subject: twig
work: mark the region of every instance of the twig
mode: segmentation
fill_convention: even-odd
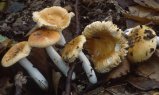
[[[71,87],[71,82],[72,76],[76,63],[77,62],[73,63],[73,64],[70,68],[67,75],[66,85],[64,95],[70,95]]]
[[[80,34],[80,26],[79,17],[79,13],[78,8],[79,0],[76,0],[74,7],[75,9],[75,13],[76,25],[76,33],[77,35]]]
[[[70,68],[68,72],[67,77],[66,83],[65,92],[64,91],[63,95],[70,95],[71,89],[71,82],[72,76],[75,66],[77,62],[75,61]],[[76,0],[74,8],[75,8],[75,12],[76,24],[76,34],[79,34],[80,32],[80,25],[79,18],[78,5],[79,1],[77,0]]]
[[[27,81],[26,76],[24,76],[22,72],[18,72],[14,79],[15,83],[16,91],[15,90],[15,95],[22,95],[22,87],[24,83],[25,85]]]

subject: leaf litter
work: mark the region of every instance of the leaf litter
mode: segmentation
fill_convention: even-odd
[[[122,7],[125,11],[124,15],[128,18],[133,20],[137,20],[133,23],[140,22],[136,24],[144,24],[152,21],[156,24],[158,24],[159,22],[158,5],[158,1],[156,0],[152,0],[151,3],[147,0],[132,0],[134,1],[117,0],[119,4],[120,5],[122,2],[122,6],[119,6],[113,1],[117,1],[115,0],[107,0],[111,2],[108,3],[103,0],[82,0],[79,5],[80,9],[79,15],[81,26],[81,30],[89,23],[98,20],[111,20],[117,24],[118,24],[120,28],[125,29],[128,27],[125,21],[129,20],[124,18],[119,12],[123,13],[124,12],[117,8]],[[130,68],[132,65],[127,62],[123,62],[120,66],[116,68],[108,74],[101,75],[103,78],[102,79],[106,78],[111,81],[113,79],[117,80],[121,78],[119,77],[126,76],[126,78],[129,71],[131,75],[132,71],[135,71],[137,75],[141,76],[143,77],[140,77],[132,76],[131,80],[122,80],[122,82],[127,83],[127,82],[134,86],[136,88],[142,90],[151,90],[157,88],[158,88],[159,74],[158,70],[159,66],[157,63],[158,59],[156,58],[151,58],[150,61],[151,62],[147,61],[142,64],[138,66],[136,70],[130,70]],[[6,23],[0,23],[1,31],[3,35],[7,35],[10,38],[14,38],[19,41],[23,39],[25,39],[23,35],[34,26],[35,23],[34,23],[27,18],[31,18],[30,13],[33,11],[38,10],[44,7],[38,6],[36,8],[36,3],[35,5],[36,0],[33,0],[35,2],[28,6],[33,8],[29,10],[23,9],[24,11],[23,13],[17,12],[17,14],[13,13],[10,14],[13,16],[9,17],[7,16],[6,20],[2,20]],[[49,66],[50,60],[45,56],[47,56],[44,50],[42,49],[33,49],[33,52],[29,57],[35,66],[40,69],[40,70],[50,81],[49,74],[50,70]],[[126,85],[122,85],[109,87],[101,87],[104,85],[101,85],[95,88],[101,88],[97,90],[99,91],[90,90],[90,92],[100,92],[96,94],[85,94],[88,95],[135,95],[131,93],[125,88],[129,87],[126,83]],[[61,75],[54,72],[53,73],[54,75],[51,74],[53,82],[56,92],[58,88],[59,82],[61,78]],[[69,29],[64,30],[64,35],[69,35],[69,37],[65,37],[69,40],[75,36],[73,25],[69,25],[71,26],[67,28]],[[61,4],[62,3],[66,5],[67,4],[69,5],[69,9],[72,10],[73,6],[73,1],[69,0],[68,1],[62,0],[55,0],[59,3],[57,5]],[[141,94],[141,91],[138,91],[133,93],[138,93],[139,95],[149,95],[154,94],[144,94],[150,92],[144,92]],[[2,44],[3,48],[4,47],[10,46],[7,41]],[[11,22],[13,21],[13,27],[12,24],[7,22],[7,20],[11,20]],[[25,27],[25,23],[29,23],[30,25]],[[45,1],[40,1],[40,4],[45,3]],[[28,0],[26,4],[30,4],[30,0]],[[58,70],[55,68],[56,67],[51,65],[53,69]],[[71,31],[71,34],[67,33],[67,31]],[[26,22],[21,26],[21,25],[23,21]],[[132,91],[135,89],[130,87]],[[128,10],[124,9],[128,7]],[[20,15],[24,15],[21,18]],[[46,3],[50,6],[51,2],[50,4]],[[16,17],[20,19],[18,19],[14,18]],[[12,27],[13,28],[14,31],[12,31]],[[74,21],[73,19],[73,23],[74,25]],[[5,32],[3,31],[8,30]],[[78,84],[81,82],[77,83]],[[120,88],[121,90],[118,89]]]

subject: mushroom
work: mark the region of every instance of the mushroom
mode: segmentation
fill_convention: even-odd
[[[52,46],[53,45],[59,41],[60,39],[60,35],[58,31],[57,33],[57,31],[44,28],[39,28],[41,29],[38,29],[32,33],[29,37],[28,42],[30,46],[35,47],[41,48],[45,48],[49,56],[55,64],[61,71],[66,77],[67,75],[67,71],[68,73],[69,68],[62,59],[61,57]],[[75,79],[75,74],[73,73],[72,79]]]
[[[130,35],[129,34],[133,29],[134,28],[131,28],[127,29],[124,31],[126,35]],[[159,46],[159,37],[157,35],[157,46]],[[139,26],[142,27],[142,25]]]
[[[31,50],[31,48],[28,43],[29,42],[24,41],[22,42],[20,42],[16,44],[8,50],[8,51],[3,57],[1,62],[3,67],[7,67],[11,66],[17,62],[19,62],[22,67],[27,70],[28,73],[34,80],[43,90],[47,90],[48,88],[48,83],[47,81],[39,71],[39,70],[34,67],[33,66],[30,61],[26,58],[29,54]]]
[[[128,37],[130,42],[130,46],[128,50],[128,57],[129,61],[133,62],[131,63],[136,63],[144,61],[150,58],[155,51],[157,44],[157,37],[155,31],[149,27],[144,25],[139,25],[141,26],[137,26],[132,29],[130,33],[128,33]]]
[[[86,26],[83,32],[83,34],[86,38],[86,42],[84,46],[85,49],[87,50],[91,57],[92,62],[93,61],[96,71],[100,72],[98,73],[103,73],[108,72],[115,67],[119,65],[122,59],[127,55],[127,51],[126,49],[128,46],[128,42],[123,35],[124,32],[115,25],[110,21],[104,22],[106,21],[99,22],[101,21],[96,21],[91,24]]]
[[[85,36],[81,35],[79,36],[78,36],[72,40],[67,44],[65,46],[62,52],[62,58],[67,61],[71,63],[74,62],[77,57],[79,57],[79,59],[83,61],[82,63],[84,70],[85,71],[88,78],[90,82],[90,83],[95,84],[97,81],[97,79],[94,71],[93,68],[92,68],[90,63],[88,59],[82,51],[83,47],[83,45],[86,41],[86,40]]]
[[[28,35],[32,32],[36,30],[39,27],[44,27],[55,30],[59,31],[60,33],[61,38],[58,43],[60,45],[62,45],[66,43],[65,39],[62,34],[62,30],[66,28],[70,23],[71,19],[74,15],[74,13],[73,12],[67,13],[69,12],[65,9],[59,6],[52,6],[54,7],[46,8],[38,12],[33,12],[33,19],[36,23],[37,21],[37,24],[33,29],[29,31]]]

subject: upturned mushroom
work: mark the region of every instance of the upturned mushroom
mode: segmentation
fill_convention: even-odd
[[[108,72],[115,67],[119,65],[122,59],[127,55],[127,51],[126,49],[128,46],[128,42],[123,35],[124,32],[115,25],[110,21],[104,22],[106,21],[99,22],[101,21],[97,21],[92,23],[91,24],[86,26],[82,34],[86,37],[86,42],[84,46],[85,49],[87,50],[91,57],[92,62],[93,61],[96,71],[100,72],[98,73],[103,73]]]
[[[86,42],[86,40],[85,36],[81,35],[79,36],[78,36],[72,40],[67,44],[65,46],[62,52],[62,58],[66,61],[68,61],[70,63],[74,62],[77,57],[79,57],[79,58],[82,62],[82,63],[84,70],[85,71],[88,78],[90,82],[90,83],[95,84],[97,81],[97,79],[94,71],[93,68],[92,68],[90,63],[88,59],[82,51],[84,43]]]
[[[126,35],[129,35],[130,33],[133,29],[134,28],[131,28],[127,29],[124,31]],[[159,37],[157,35],[157,46],[159,46]],[[142,25],[139,26],[142,27]]]
[[[52,46],[53,45],[59,41],[60,40],[60,36],[59,32],[52,30],[44,28],[39,28],[41,29],[38,29],[32,33],[29,37],[28,42],[30,46],[35,47],[41,48],[45,48],[49,56],[55,64],[66,77],[67,75],[67,71],[68,73],[69,68],[62,59],[61,57]],[[72,79],[75,79],[75,74],[73,73]]]
[[[30,61],[26,58],[29,54],[31,50],[31,48],[28,43],[29,42],[24,41],[22,42],[20,42],[16,44],[8,50],[8,51],[3,57],[1,62],[3,67],[7,67],[11,66],[16,63],[19,62],[19,63],[28,73],[33,79],[40,87],[41,88],[44,90],[47,90],[48,88],[48,83],[47,81],[44,77],[40,72],[39,70],[34,67],[33,66]]]
[[[74,13],[72,12],[69,13],[67,10],[59,6],[52,6],[54,7],[46,8],[38,12],[37,10],[37,12],[33,12],[33,20],[38,23],[37,24],[30,32],[36,31],[35,30],[39,27],[44,27],[55,30],[60,32],[61,38],[58,43],[58,44],[62,45],[63,43],[67,43],[66,42],[62,34],[62,30],[66,28],[70,23],[71,19],[74,15]]]
[[[141,26],[137,26],[133,28],[132,29],[129,33],[127,32],[130,43],[130,46],[128,50],[128,57],[129,61],[133,62],[131,63],[136,63],[144,61],[150,58],[155,51],[156,50],[157,42],[157,37],[155,31],[149,27],[144,25],[139,25]]]

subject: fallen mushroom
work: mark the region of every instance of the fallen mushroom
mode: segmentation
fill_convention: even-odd
[[[85,27],[83,34],[86,38],[85,49],[87,50],[91,57],[91,59],[93,62],[96,70],[101,73],[104,73],[109,71],[120,64],[121,60],[126,56],[127,52],[126,48],[128,47],[128,42],[123,35],[123,31],[120,29],[110,21],[104,22],[106,21],[99,22],[101,21],[97,21]]]
[[[124,31],[126,35],[129,35],[130,33],[133,29],[134,28],[131,28],[127,29]],[[157,46],[159,46],[159,37],[157,35]]]
[[[83,47],[83,45],[86,41],[86,40],[85,36],[81,35],[77,37],[72,40],[67,44],[65,46],[62,52],[62,58],[67,61],[71,63],[74,62],[77,57],[79,57],[79,58],[82,62],[82,63],[84,70],[85,71],[88,78],[90,82],[90,83],[95,84],[97,81],[97,79],[94,71],[92,67],[91,68],[91,64],[88,59],[82,51]]]
[[[141,26],[137,26],[132,29],[133,30],[129,29],[130,33],[128,32],[127,32],[130,43],[130,46],[128,50],[128,57],[129,61],[133,62],[131,63],[136,63],[144,61],[150,58],[154,52],[156,48],[157,44],[157,37],[155,31],[149,27],[144,25],[139,25]]]
[[[66,77],[67,75],[67,71],[68,73],[69,68],[62,59],[61,57],[52,46],[53,45],[59,41],[60,40],[60,36],[59,32],[52,30],[51,30],[44,28],[40,28],[42,29],[38,29],[32,33],[29,37],[28,42],[30,46],[35,47],[41,48],[45,48],[49,56],[55,64],[61,71]],[[72,79],[75,79],[75,74],[73,73]]]
[[[16,63],[17,62],[19,62],[22,67],[26,69],[28,73],[40,87],[41,89],[46,90],[48,89],[48,83],[46,79],[44,77],[40,72],[39,70],[34,67],[33,66],[30,61],[26,58],[29,54],[31,50],[31,48],[28,43],[29,42],[24,41],[16,44],[8,50],[8,51],[3,57],[1,62],[3,67],[8,67]]]
[[[65,9],[59,6],[52,6],[54,7],[46,8],[38,12],[33,12],[33,20],[38,23],[37,24],[29,33],[30,33],[34,31],[39,27],[43,27],[43,26],[50,29],[56,30],[60,32],[61,38],[59,42],[57,43],[61,45],[64,43],[66,43],[65,39],[62,34],[62,32],[61,34],[62,30],[66,28],[70,23],[71,19],[74,15],[74,13],[73,12],[67,13],[69,12]]]

